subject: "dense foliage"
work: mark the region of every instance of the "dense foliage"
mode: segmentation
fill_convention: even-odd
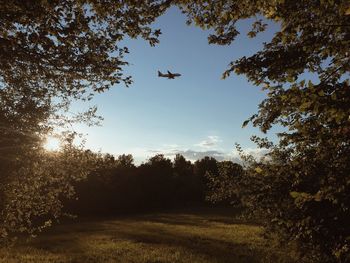
[[[240,189],[239,181],[244,180],[244,171],[242,165],[228,161],[223,161],[218,164],[218,168],[216,172],[211,171],[207,171],[205,175],[207,179],[207,186],[208,190],[206,193],[206,199],[214,203],[220,203],[224,202],[236,206],[241,206],[241,199],[242,189]]]
[[[179,1],[184,12],[188,14],[189,21],[205,28],[215,29],[208,42],[222,45],[230,44],[239,33],[236,27],[236,22],[242,19],[250,18],[254,20],[248,36],[253,37],[267,28],[269,21],[277,22],[280,26],[269,43],[265,43],[263,49],[249,57],[243,57],[231,63],[223,77],[228,77],[230,73],[245,74],[250,81],[266,90],[268,97],[259,106],[259,112],[244,123],[244,127],[250,121],[264,132],[268,131],[276,123],[285,127],[285,132],[280,134],[280,142],[274,146],[269,142],[255,138],[259,145],[270,149],[270,153],[263,163],[251,162],[245,178],[240,186],[245,193],[246,203],[252,210],[261,212],[270,228],[275,230],[287,240],[296,240],[305,253],[305,257],[315,262],[350,262],[350,228],[348,223],[350,219],[349,209],[350,205],[350,89],[349,79],[350,9],[349,1],[318,1],[291,1],[287,0],[269,1],[185,1]]]
[[[20,234],[27,234],[34,235],[41,231],[55,222],[64,214],[62,210],[64,201],[75,196],[75,191],[72,184],[83,179],[97,166],[97,156],[67,144],[61,152],[49,154],[43,150],[34,151],[25,155],[17,160],[18,167],[9,171],[9,177],[5,184],[1,184],[2,201],[2,207],[0,215],[0,233],[2,238],[9,238],[18,236]]]
[[[132,78],[123,75],[122,70],[127,63],[123,58],[128,49],[118,43],[125,37],[135,38],[140,36],[154,46],[161,31],[151,29],[150,23],[163,12],[167,4],[163,1],[90,1],[72,1],[68,0],[50,1],[1,1],[0,6],[0,157],[0,223],[1,237],[10,236],[11,232],[34,233],[50,223],[50,219],[58,218],[61,213],[62,199],[71,197],[73,192],[72,185],[74,181],[83,179],[96,165],[95,160],[99,156],[74,148],[69,140],[61,153],[49,154],[43,150],[42,145],[47,135],[57,126],[66,127],[77,120],[92,124],[96,121],[95,108],[73,115],[69,114],[69,105],[73,99],[89,100],[97,92],[101,92],[120,82],[129,85]]]
[[[217,166],[201,179],[204,186],[209,181],[212,200],[239,198],[245,205],[263,216],[268,227],[285,239],[297,241],[306,258],[316,262],[350,262],[350,231],[349,227],[350,185],[350,86],[349,81],[350,3],[344,0],[289,0],[219,1],[215,0],[133,1],[58,0],[54,1],[3,1],[0,6],[0,158],[1,232],[4,237],[11,229],[31,233],[37,217],[39,227],[60,213],[62,196],[71,196],[72,179],[82,178],[92,170],[80,170],[75,160],[84,162],[92,154],[69,147],[57,156],[44,155],[41,145],[43,138],[52,128],[53,123],[62,122],[62,112],[67,111],[71,99],[90,99],[93,93],[103,91],[120,82],[130,85],[130,77],[122,75],[122,67],[128,64],[122,57],[129,51],[118,43],[126,36],[134,38],[140,36],[154,46],[161,31],[151,29],[150,24],[172,4],[179,6],[188,16],[188,22],[213,30],[208,42],[223,45],[230,44],[239,33],[235,25],[239,20],[253,18],[252,30],[246,33],[252,38],[266,29],[270,20],[280,25],[271,41],[255,54],[233,61],[223,76],[228,77],[231,73],[245,74],[251,82],[265,90],[268,96],[259,106],[259,112],[248,120],[266,133],[275,123],[285,127],[277,145],[255,138],[259,146],[269,148],[270,152],[263,162],[250,161],[244,174],[234,178],[226,172],[236,168],[225,165]],[[190,165],[180,158],[174,162],[178,164],[175,169],[169,160],[157,156],[137,169],[132,166],[127,169],[143,170],[142,174],[147,174],[148,194],[156,192],[159,197],[170,198],[170,182],[187,186],[181,190],[188,194],[191,184],[183,174],[190,173]],[[96,111],[92,110],[79,117],[88,122]],[[164,189],[153,188],[158,182],[164,185]],[[204,170],[199,166],[193,168],[193,173]],[[76,153],[82,154],[82,159],[73,157]],[[223,180],[212,179],[216,173]],[[136,174],[129,178],[146,178]],[[44,205],[45,199],[53,208]]]
[[[205,197],[209,192],[206,174],[211,173],[215,176],[213,172],[213,167],[216,171],[221,164],[232,167],[241,166],[228,161],[223,162],[219,162],[212,158],[206,157],[193,163],[193,164],[180,155],[176,155],[173,162],[162,155],[157,155],[151,158],[145,163],[135,166],[131,155],[121,155],[116,160],[113,156],[107,155],[101,161],[99,168],[88,175],[87,180],[81,181],[75,184],[76,194],[77,200],[67,202],[66,208],[69,213],[80,215],[110,215],[124,213],[132,213],[184,207],[210,205],[206,201]]]
[[[122,56],[129,51],[118,43],[126,36],[134,38],[140,36],[153,45],[158,42],[157,37],[161,31],[151,29],[150,24],[164,11],[165,1],[102,1],[89,0],[75,1],[66,0],[52,1],[14,1],[3,1],[0,6],[0,54],[1,58],[0,73],[2,86],[16,89],[29,88],[39,96],[61,96],[78,97],[90,91],[102,91],[109,88],[116,83],[123,82],[130,85],[130,78],[122,76],[122,67],[127,64]]]
[[[73,182],[85,178],[90,171],[96,168],[96,155],[84,151],[79,147],[71,145],[74,134],[66,134],[64,146],[60,152],[50,153],[44,150],[42,146],[45,136],[51,128],[47,121],[50,111],[50,104],[32,96],[30,91],[23,94],[21,90],[8,94],[4,88],[0,93],[0,141],[1,145],[0,150],[0,240],[22,234],[34,234],[40,231],[62,215],[62,201],[74,195]]]

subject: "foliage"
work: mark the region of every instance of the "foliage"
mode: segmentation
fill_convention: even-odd
[[[255,211],[260,210],[266,218],[269,226],[281,234],[287,240],[298,240],[301,247],[314,262],[346,262],[350,260],[350,231],[349,224],[350,160],[350,90],[349,77],[350,6],[348,1],[291,1],[287,0],[269,1],[215,1],[211,0],[199,1],[179,0],[182,10],[188,15],[189,23],[193,22],[201,27],[213,29],[213,34],[209,36],[209,42],[223,45],[230,44],[239,33],[236,27],[237,21],[249,18],[253,19],[252,30],[247,33],[250,38],[265,30],[272,20],[279,26],[270,42],[264,44],[263,49],[248,57],[243,57],[231,63],[223,78],[228,77],[232,73],[245,74],[251,82],[262,87],[267,93],[268,97],[259,106],[259,112],[244,123],[244,127],[250,121],[264,132],[268,131],[275,123],[285,127],[284,132],[280,134],[280,141],[278,145],[273,146],[265,141],[254,138],[261,146],[268,146],[271,152],[263,163],[252,162],[248,170],[246,181],[242,186],[247,192],[248,205]]]
[[[0,225],[1,237],[6,236],[8,231],[4,221],[6,216],[5,210],[11,201],[8,197],[8,193],[10,186],[12,180],[24,180],[20,177],[15,179],[14,174],[19,173],[23,176],[23,173],[29,166],[23,167],[24,163],[28,164],[29,158],[27,158],[31,153],[39,151],[42,141],[41,134],[47,132],[48,128],[45,124],[40,124],[48,117],[48,104],[44,101],[37,100],[29,95],[29,91],[24,94],[17,92],[7,93],[6,90],[0,90],[0,166],[0,208],[1,218]],[[31,113],[36,112],[36,114]],[[16,229],[14,225],[14,230]]]
[[[65,127],[76,121],[82,121],[88,124],[96,124],[96,108],[91,108],[85,112],[69,115],[70,102],[75,99],[90,100],[96,92],[102,92],[121,82],[128,86],[131,82],[131,77],[123,75],[123,67],[128,65],[123,56],[128,53],[128,49],[119,43],[126,37],[134,38],[141,37],[153,45],[157,44],[160,31],[149,26],[162,13],[169,4],[165,1],[104,1],[86,0],[72,1],[68,0],[52,1],[15,1],[6,1],[0,5],[0,135],[0,205],[2,237],[17,232],[34,233],[53,218],[57,218],[61,214],[62,198],[71,197],[73,192],[72,182],[84,178],[92,166],[96,165],[93,154],[75,148],[69,142],[61,153],[50,155],[42,150],[43,139],[58,125]]]
[[[75,191],[73,187],[73,183],[84,179],[86,175],[98,166],[98,156],[89,151],[85,151],[70,144],[66,144],[62,151],[58,152],[48,153],[43,150],[32,151],[17,159],[18,169],[10,169],[8,179],[5,184],[1,185],[2,199],[2,209],[0,215],[0,229],[2,238],[6,238],[23,234],[35,235],[44,228],[49,226],[64,214],[62,210],[64,200],[74,197]]]
[[[35,234],[59,218],[62,214],[62,200],[73,196],[72,182],[83,179],[97,164],[94,159],[96,155],[81,149],[72,145],[74,134],[66,133],[64,146],[60,152],[54,153],[47,152],[42,148],[44,137],[53,129],[48,120],[52,110],[49,100],[35,97],[31,90],[20,89],[9,92],[8,88],[0,89],[0,160],[0,240],[20,234]]]
[[[317,260],[343,262],[349,261],[349,217],[350,123],[349,44],[350,7],[347,0],[330,0],[294,1],[290,0],[218,1],[214,0],[142,1],[74,1],[10,1],[1,5],[0,54],[0,93],[1,157],[4,161],[1,165],[1,211],[14,211],[6,200],[16,191],[7,184],[11,181],[26,193],[25,184],[19,184],[34,175],[51,171],[41,161],[40,140],[52,127],[50,121],[57,122],[60,113],[67,110],[71,99],[90,99],[94,92],[101,92],[120,82],[130,85],[130,78],[122,75],[122,67],[128,64],[123,58],[128,49],[118,45],[125,36],[134,37],[142,36],[152,45],[156,43],[160,30],[152,30],[149,25],[172,3],[178,5],[188,16],[188,20],[204,28],[213,29],[213,34],[209,36],[209,42],[223,45],[230,44],[238,34],[235,23],[242,19],[253,18],[252,28],[247,34],[252,37],[266,29],[268,20],[276,22],[280,26],[271,41],[255,54],[232,62],[222,77],[228,77],[231,73],[244,74],[256,85],[262,86],[269,96],[259,106],[259,112],[249,119],[265,133],[275,124],[283,125],[286,131],[280,134],[280,143],[275,146],[255,138],[261,146],[268,146],[271,152],[265,162],[252,162],[247,171],[244,186],[246,204],[255,210],[262,210],[270,227],[280,233],[286,240],[297,239],[305,250],[311,248]],[[141,168],[156,182],[160,177],[166,185],[170,185],[172,177],[161,177],[154,169],[167,173],[173,170],[170,161],[158,156]],[[63,187],[52,195],[56,198],[62,193],[70,195],[70,191]],[[79,119],[88,120],[96,113],[93,109]],[[201,163],[193,168],[194,175],[202,175]],[[204,192],[207,179],[201,176]],[[42,215],[56,212],[43,209]],[[35,203],[28,199],[28,205],[33,207]],[[160,193],[168,194],[164,187]],[[24,207],[23,203],[12,207]],[[51,159],[46,162],[54,164]]]
[[[218,164],[218,173],[214,174],[208,171],[205,176],[209,179],[208,186],[210,190],[207,195],[207,200],[216,203],[226,201],[233,205],[240,205],[240,199],[241,191],[239,188],[239,183],[242,179],[244,171],[242,165],[228,161],[223,161]]]
[[[212,157],[205,157],[200,160],[197,160],[194,164],[194,173],[201,183],[202,193],[202,198],[205,199],[208,192],[210,190],[208,186],[209,186],[210,181],[208,179],[206,175],[208,173],[214,174],[218,174],[218,167],[216,159]]]
[[[1,20],[1,40],[0,51],[1,55],[0,73],[2,86],[16,89],[29,88],[34,91],[37,96],[65,96],[77,98],[89,91],[103,91],[120,82],[130,84],[130,77],[123,77],[121,68],[127,64],[123,59],[124,54],[129,51],[118,43],[127,36],[133,38],[141,36],[152,45],[156,44],[160,31],[151,29],[149,25],[162,13],[167,5],[164,1],[151,0],[143,1],[95,1],[85,0],[75,1],[63,0],[61,1],[12,1],[4,3],[0,6]]]
[[[116,160],[107,155],[99,159],[99,164],[98,168],[89,174],[86,180],[76,182],[74,185],[76,190],[76,196],[78,200],[68,200],[65,205],[66,210],[71,213],[81,215],[113,215],[128,212],[140,212],[181,207],[185,207],[191,205],[207,205],[204,198],[205,194],[203,187],[204,176],[208,168],[202,165],[203,173],[203,178],[194,173],[197,168],[198,163],[205,163],[209,156],[193,164],[180,155],[176,155],[173,162],[162,155],[156,155],[152,157],[145,163],[135,166],[131,155],[121,155]],[[211,162],[218,166],[216,159],[210,158]]]
[[[302,252],[301,256],[306,260],[329,262],[348,262],[348,239],[350,232],[348,225],[350,218],[349,209],[349,183],[348,175],[350,171],[348,166],[350,154],[339,156],[333,145],[328,144],[324,145],[318,144],[317,147],[311,148],[304,152],[298,152],[292,148],[287,148],[279,145],[271,147],[270,151],[263,162],[254,161],[249,164],[244,177],[239,181],[238,186],[241,192],[243,202],[255,215],[264,217],[269,230],[279,233],[282,238],[287,241],[298,241]]]

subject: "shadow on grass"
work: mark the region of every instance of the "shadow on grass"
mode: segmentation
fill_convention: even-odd
[[[117,236],[122,236],[135,242],[159,245],[164,245],[183,248],[192,252],[190,253],[205,255],[206,258],[211,259],[216,262],[262,262],[258,259],[262,256],[262,251],[258,249],[253,249],[246,243],[237,243],[233,241],[222,240],[218,238],[203,236],[201,234],[185,233],[184,232],[174,233],[174,231],[168,231],[164,230],[160,231],[158,227],[143,227],[142,231],[136,231],[122,230],[118,232]]]
[[[202,213],[197,210],[193,211],[194,212],[178,211],[177,213],[171,212],[159,213],[155,215],[153,214],[148,214],[140,216],[134,219],[145,220],[149,220],[155,222],[167,224],[184,225],[192,225],[206,227],[210,226],[215,223],[230,224],[238,224],[251,225],[253,226],[258,225],[257,223],[252,221],[248,221],[245,219],[239,218],[238,213],[233,213],[232,210],[228,214],[227,210],[221,209],[217,209],[213,212],[208,209],[203,209]],[[217,211],[217,213],[214,212]]]
[[[28,246],[53,253],[64,254],[70,254],[82,260],[74,260],[69,262],[84,262],[84,258],[89,258],[89,250],[95,243],[97,248],[104,243],[102,254],[114,253],[115,248],[123,250],[123,244],[127,241],[145,251],[137,253],[147,253],[148,249],[160,250],[166,248],[172,251],[178,251],[204,258],[209,262],[223,262],[246,263],[262,262],[262,258],[266,256],[266,245],[261,237],[261,228],[252,224],[245,224],[239,220],[224,214],[199,211],[191,213],[178,212],[143,215],[128,217],[118,217],[113,219],[87,220],[55,227],[38,238],[33,240],[26,244],[22,243],[21,246]],[[157,262],[170,262],[159,259]],[[111,246],[114,244],[121,244],[118,246]],[[97,260],[94,262],[105,262]]]

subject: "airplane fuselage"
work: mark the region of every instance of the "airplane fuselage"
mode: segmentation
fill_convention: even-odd
[[[166,74],[164,74],[159,71],[158,72],[158,77],[162,77],[170,79],[175,79],[175,77],[179,77],[182,75],[178,73],[172,73],[168,71],[168,73]]]

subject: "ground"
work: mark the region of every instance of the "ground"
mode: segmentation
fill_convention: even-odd
[[[263,262],[287,262],[285,252],[274,247],[273,242],[265,240],[262,236],[263,230],[261,226],[239,220],[228,211],[205,209],[191,209],[187,210],[148,214],[99,219],[85,219],[78,222],[66,223],[55,227],[36,238],[26,241],[22,240],[12,247],[0,249],[0,263],[53,262],[80,262],[84,263],[115,262],[168,263],[181,262],[195,263],[220,262],[246,263]]]

